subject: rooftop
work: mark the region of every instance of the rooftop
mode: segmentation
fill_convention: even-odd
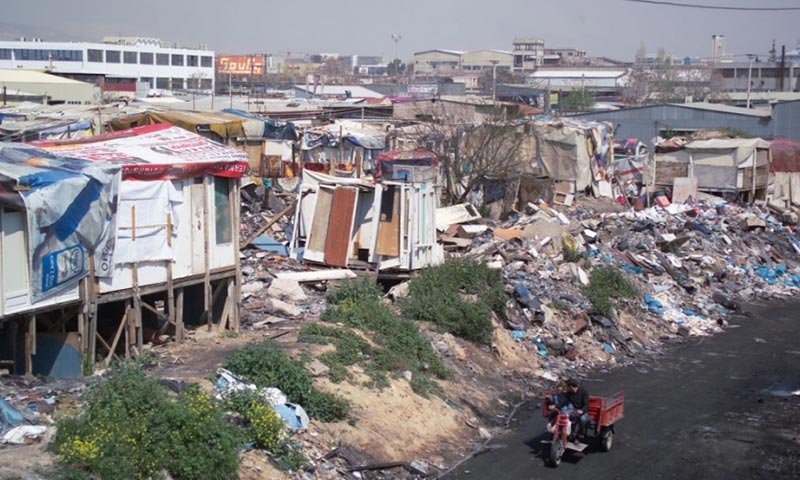
[[[73,84],[90,85],[86,83],[50,74],[36,70],[26,69],[0,69],[0,84],[7,83],[24,83],[69,84]]]
[[[697,109],[700,110],[751,116],[765,118],[771,117],[771,112],[767,110],[751,109],[725,105],[702,102],[696,102],[694,103],[675,103],[670,105],[681,107]]]
[[[626,74],[628,70],[622,69],[600,69],[594,68],[580,69],[572,68],[568,69],[558,68],[554,69],[546,68],[541,68],[528,76],[536,79],[537,78],[598,78],[619,77]]]
[[[430,50],[426,50],[415,52],[414,51],[414,55],[416,55],[433,52],[440,52],[448,54],[457,55],[462,55],[467,52],[458,50],[438,49],[428,49]]]
[[[359,85],[331,85],[317,86],[316,91],[315,91],[313,86],[299,85],[295,85],[295,89],[321,96],[346,96],[348,91],[351,98],[383,98],[384,95]]]

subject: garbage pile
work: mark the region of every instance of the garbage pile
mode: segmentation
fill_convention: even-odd
[[[656,348],[661,337],[704,335],[719,331],[726,323],[726,316],[747,302],[780,298],[800,293],[800,240],[793,225],[786,226],[766,208],[729,203],[717,197],[703,196],[701,201],[610,213],[598,213],[598,209],[581,205],[558,212],[545,203],[528,204],[525,213],[516,213],[503,224],[484,220],[448,226],[439,237],[450,243],[451,253],[487,262],[491,267],[501,270],[506,289],[513,300],[508,303],[505,322],[513,337],[539,354],[545,377],[555,377],[568,368],[613,364],[640,351]],[[621,271],[636,288],[636,298],[617,298],[615,308],[601,315],[588,298],[593,268],[606,267]]]
[[[70,401],[75,401],[81,396],[85,386],[79,380],[59,379],[46,382],[38,379],[13,377],[4,380],[0,385],[0,444],[13,445],[24,445],[40,441],[53,423],[52,415],[58,405]]]

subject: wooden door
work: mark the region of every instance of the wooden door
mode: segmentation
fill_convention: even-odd
[[[325,241],[325,263],[334,266],[346,267],[348,263],[353,222],[355,210],[357,193],[355,189],[347,187],[337,187],[334,191],[331,204],[327,235]]]

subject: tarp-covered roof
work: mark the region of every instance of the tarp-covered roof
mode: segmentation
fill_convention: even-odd
[[[259,137],[276,140],[289,140],[296,141],[298,137],[296,129],[293,123],[289,122],[277,122],[271,119],[244,111],[239,109],[227,108],[222,112],[251,120],[245,124],[245,129],[248,137]],[[251,125],[257,127],[253,131],[249,130]]]
[[[113,119],[109,123],[112,130],[122,130],[140,126],[164,123],[169,123],[194,133],[198,133],[204,129],[208,129],[223,139],[238,138],[245,136],[242,118],[220,113],[183,111],[147,111]]]
[[[719,150],[744,149],[752,150],[755,149],[769,149],[770,143],[760,138],[718,138],[720,139],[698,140],[689,143],[685,145],[685,149],[696,150]]]

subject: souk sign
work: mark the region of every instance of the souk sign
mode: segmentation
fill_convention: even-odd
[[[223,74],[246,75],[261,75],[264,73],[265,59],[263,55],[216,55],[217,72]]]

